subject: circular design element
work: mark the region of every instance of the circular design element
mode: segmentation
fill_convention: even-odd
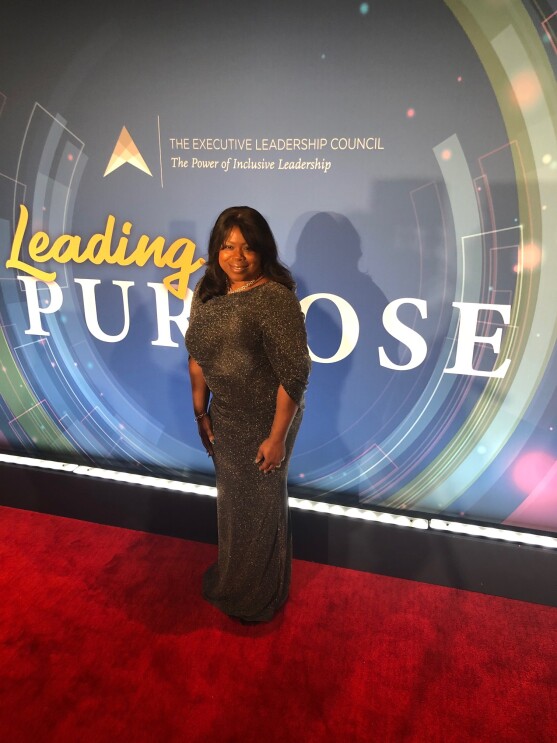
[[[34,235],[108,238],[108,215],[114,215],[113,246],[139,240],[191,238],[202,255],[208,226],[223,206],[239,199],[259,205],[276,228],[307,310],[314,371],[292,475],[315,493],[341,502],[386,503],[402,508],[472,512],[468,500],[481,502],[492,518],[505,519],[508,507],[491,486],[503,479],[514,482],[509,461],[530,445],[525,419],[535,425],[553,398],[555,383],[549,372],[555,336],[554,291],[557,259],[547,247],[557,230],[550,173],[556,166],[554,78],[547,55],[555,52],[538,34],[524,6],[492,12],[478,3],[424,3],[415,27],[394,22],[403,6],[373,8],[373,23],[362,22],[371,5],[359,3],[359,12],[334,10],[335,43],[305,25],[303,50],[274,14],[255,23],[259,39],[276,38],[259,67],[248,50],[221,64],[218,44],[197,34],[211,18],[218,28],[238,28],[232,8],[217,19],[201,8],[182,8],[180,18],[191,30],[188,52],[196,62],[196,78],[178,72],[173,55],[184,44],[172,22],[162,16],[160,33],[170,54],[161,59],[147,22],[137,18],[130,33],[104,38],[105,26],[80,32],[81,53],[69,61],[61,44],[57,66],[68,71],[57,90],[41,92],[46,100],[29,99],[30,113],[24,127],[4,145],[17,154],[17,171],[2,178],[1,244],[9,246],[19,225],[21,203],[30,209],[22,250]],[[2,269],[3,377],[3,435],[11,447],[47,449],[100,462],[114,460],[148,468],[184,469],[210,474],[191,426],[182,335],[187,323],[188,303],[170,296],[161,282],[165,275],[151,258],[143,266],[49,261],[39,267],[57,271],[56,283],[38,283],[24,270]],[[478,310],[476,335],[490,342],[473,344],[468,371],[491,372],[508,358],[513,363],[504,379],[454,372],[463,344],[462,321],[471,305],[512,306],[509,323],[499,311]],[[332,141],[351,143],[342,151],[277,149],[286,141]],[[271,68],[280,109],[261,107]],[[45,47],[22,38],[22,54],[37,64]],[[9,99],[2,104],[0,124],[9,133],[14,110]],[[27,71],[14,67],[12,89],[28,90]],[[236,79],[251,80],[241,107],[237,105]],[[278,168],[285,163],[330,163],[326,168]],[[136,83],[158,79],[166,84],[145,87],[138,107]],[[275,168],[243,168],[247,158]],[[327,74],[314,55],[326,48]],[[439,48],[444,65],[431,58],[431,47]],[[374,70],[375,59],[383,60],[381,80]],[[395,314],[384,309],[403,298]],[[537,26],[550,32],[550,25],[541,17]],[[118,139],[127,124],[128,140]]]

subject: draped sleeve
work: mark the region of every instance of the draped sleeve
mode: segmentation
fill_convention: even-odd
[[[294,292],[277,283],[273,283],[270,299],[262,309],[260,321],[262,329],[264,350],[279,382],[297,405],[301,405],[308,382],[311,365],[307,343],[305,319],[298,300]]]

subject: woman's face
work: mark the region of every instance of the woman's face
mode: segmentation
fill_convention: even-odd
[[[261,274],[261,262],[260,255],[254,250],[250,249],[243,236],[239,228],[235,226],[231,230],[223,243],[219,252],[219,265],[228,277],[230,284],[234,284],[246,282],[256,278]]]

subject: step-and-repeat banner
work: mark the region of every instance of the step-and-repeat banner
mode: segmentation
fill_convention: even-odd
[[[210,227],[221,210],[234,204],[251,204],[268,218],[286,262],[294,273],[306,318],[313,365],[305,418],[291,467],[291,483],[326,501],[455,515],[552,531],[557,530],[557,321],[557,157],[556,120],[557,2],[432,0],[379,3],[338,0],[267,2],[116,2],[108,3],[30,3],[3,9],[0,36],[0,449],[193,477],[212,474],[193,424],[184,344],[192,289],[201,275]]]

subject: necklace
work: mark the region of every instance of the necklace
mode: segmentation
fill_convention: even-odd
[[[246,290],[248,289],[256,283],[262,278],[263,274],[260,275],[244,284],[244,285],[236,289],[232,288],[227,277],[227,285],[228,289],[227,292],[228,294]]]

